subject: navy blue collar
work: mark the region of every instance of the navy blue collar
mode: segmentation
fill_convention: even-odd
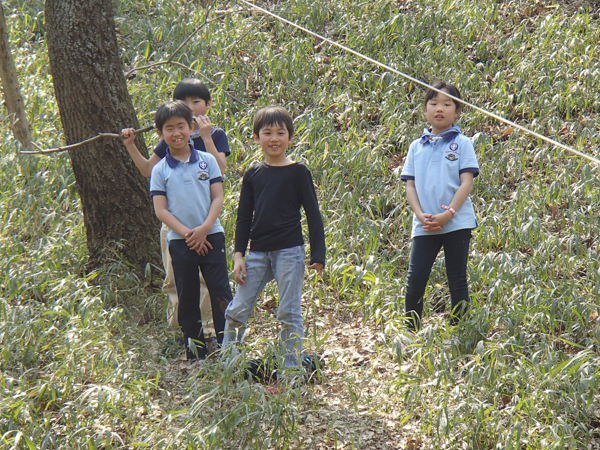
[[[167,152],[167,153],[165,157],[168,164],[170,168],[173,168],[177,166],[181,161],[173,157],[170,152],[170,150],[168,147]],[[197,151],[190,143],[191,153],[189,160],[192,163],[196,162],[200,159],[199,158]]]
[[[459,133],[460,135],[460,129],[456,126],[454,126],[449,129],[443,132],[438,135],[433,135],[429,129],[424,129],[423,133],[420,139],[420,144],[424,144],[428,142],[435,142],[440,139],[442,139],[448,142],[452,141]]]

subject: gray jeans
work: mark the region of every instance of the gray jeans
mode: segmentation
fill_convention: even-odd
[[[286,369],[299,366],[299,355],[302,351],[303,325],[301,306],[302,289],[305,269],[304,256],[304,245],[268,252],[260,252],[250,251],[245,260],[247,276],[243,286],[238,284],[234,298],[230,303],[225,312],[226,321],[223,342],[223,347],[237,342],[241,344],[246,328],[246,323],[255,307],[258,297],[268,282],[275,278],[279,292],[279,306],[277,312],[277,319],[281,324],[280,341]]]

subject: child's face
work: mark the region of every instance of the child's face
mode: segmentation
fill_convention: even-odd
[[[275,160],[285,158],[285,151],[287,147],[291,142],[291,137],[285,125],[281,124],[273,124],[261,128],[258,136],[254,135],[255,142],[260,145],[265,155],[265,160]]]
[[[207,115],[205,114],[210,108],[211,104],[210,100],[208,103],[203,99],[195,97],[192,97],[182,101],[191,109],[194,117]]]
[[[172,150],[178,151],[185,150],[189,142],[191,131],[190,126],[184,117],[173,117],[165,121],[162,130],[157,130],[159,136],[164,139],[165,142],[169,147]]]
[[[432,127],[432,133],[436,135],[451,128],[455,120],[457,120],[460,115],[460,111],[452,99],[446,95],[442,94],[438,94],[437,96],[429,100],[425,106],[426,119]],[[444,88],[442,91],[447,92]]]

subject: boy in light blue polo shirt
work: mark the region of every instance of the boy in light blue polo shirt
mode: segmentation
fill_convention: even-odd
[[[198,152],[190,143],[192,111],[183,101],[173,101],[163,105],[156,111],[155,122],[158,134],[169,147],[166,156],[152,168],[150,188],[157,217],[168,227],[167,236],[179,300],[178,311],[179,322],[184,334],[187,360],[192,360],[205,357],[207,352],[202,328],[199,304],[199,267],[206,282],[211,301],[214,325],[218,343],[222,343],[225,320],[224,312],[232,297],[227,270],[224,233],[218,219],[223,203],[223,179],[215,157],[207,152]]]
[[[477,226],[474,209],[469,196],[473,187],[473,180],[479,173],[478,162],[470,139],[461,134],[454,122],[460,115],[462,104],[446,95],[430,89],[425,98],[425,114],[431,128],[425,129],[422,136],[411,144],[400,178],[406,182],[406,193],[413,212],[412,242],[405,299],[405,308],[408,327],[414,331],[420,328],[423,309],[423,297],[433,264],[442,245],[444,249],[447,276],[451,295],[451,323],[455,324],[464,311],[469,301],[467,278],[467,263],[472,229]],[[452,85],[439,81],[432,86],[459,99],[461,93]]]

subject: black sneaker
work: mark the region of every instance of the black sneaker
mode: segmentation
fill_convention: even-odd
[[[166,357],[175,357],[180,354],[185,345],[183,336],[175,339],[168,339],[164,342],[163,346],[160,351],[161,354]]]
[[[277,372],[276,368],[272,367],[271,364],[263,359],[255,359],[247,362],[245,369],[245,379],[251,379],[258,382],[265,383],[271,383],[277,380]]]
[[[206,340],[207,352],[209,355],[212,354],[220,349],[220,345],[218,343],[216,337],[212,336],[207,339]]]
[[[301,356],[301,364],[305,372],[305,376],[307,381],[322,381],[322,375],[321,371],[324,366],[325,361],[322,356],[314,353],[308,354],[303,353]]]

